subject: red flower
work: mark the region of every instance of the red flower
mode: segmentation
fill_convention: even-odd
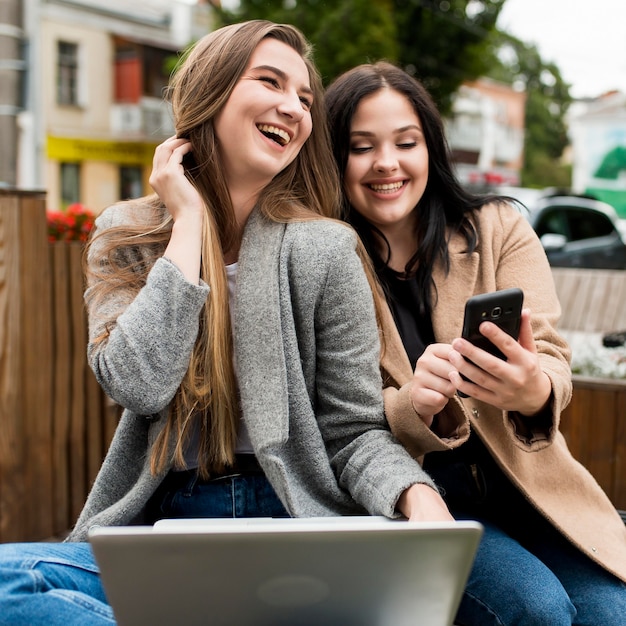
[[[95,216],[93,212],[79,203],[75,203],[68,206],[66,210],[62,211],[47,211],[48,239],[50,242],[61,241],[87,241],[90,232],[94,224]]]

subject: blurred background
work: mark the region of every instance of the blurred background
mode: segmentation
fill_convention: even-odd
[[[621,0],[599,0],[592,5],[584,0],[376,0],[204,0],[0,0],[0,185],[46,190],[49,209],[62,210],[77,202],[97,212],[118,199],[147,194],[147,182],[154,146],[174,132],[168,108],[160,96],[180,53],[205,33],[225,23],[253,18],[264,18],[298,25],[315,45],[316,60],[326,83],[354,64],[384,58],[405,67],[428,87],[446,118],[450,146],[461,180],[469,187],[483,191],[504,187],[539,189],[553,188],[591,196],[609,204],[620,218],[626,217],[626,38],[618,31],[626,12]],[[515,191],[526,202],[535,196]]]
[[[102,392],[86,362],[87,323],[83,302],[82,253],[96,214],[117,201],[151,193],[148,182],[155,146],[174,133],[171,112],[162,94],[181,54],[206,33],[226,23],[259,17],[297,25],[314,44],[316,61],[326,84],[348,67],[383,58],[402,66],[426,85],[444,116],[451,153],[462,184],[477,192],[502,192],[515,198],[544,245],[563,310],[559,328],[573,346],[574,397],[560,424],[573,454],[590,469],[618,508],[626,510],[626,230],[626,36],[626,4],[621,0],[321,0],[35,0],[0,0],[0,541],[34,540],[63,534],[74,522],[116,428],[119,410]]]

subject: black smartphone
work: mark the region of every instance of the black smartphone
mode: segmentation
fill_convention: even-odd
[[[519,333],[523,300],[523,291],[517,287],[473,296],[466,302],[463,325],[462,336],[476,346],[500,358],[505,359],[505,355],[490,341],[479,332],[481,322],[489,321],[495,324],[517,340]],[[467,395],[459,392],[460,397],[467,397]]]

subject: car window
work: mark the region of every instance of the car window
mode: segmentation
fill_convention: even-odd
[[[612,234],[614,230],[613,224],[609,218],[602,213],[574,208],[569,208],[567,212],[570,234],[570,240],[575,241],[587,239],[607,236]]]
[[[553,234],[559,234],[564,236],[569,240],[570,238],[568,229],[568,225],[565,213],[559,209],[547,209],[538,220],[535,229],[539,238],[548,233]]]

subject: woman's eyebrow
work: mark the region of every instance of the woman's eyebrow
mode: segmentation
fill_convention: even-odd
[[[262,65],[251,68],[253,70],[264,70],[273,72],[283,80],[286,81],[288,80],[288,75],[282,70],[276,67],[269,65]],[[313,91],[309,86],[303,85],[299,90],[313,96]]]
[[[395,134],[399,134],[411,130],[416,130],[422,132],[421,126],[414,124],[410,124],[391,131]],[[357,136],[370,137],[376,134],[373,132],[362,130],[355,130],[350,133],[351,136]]]

